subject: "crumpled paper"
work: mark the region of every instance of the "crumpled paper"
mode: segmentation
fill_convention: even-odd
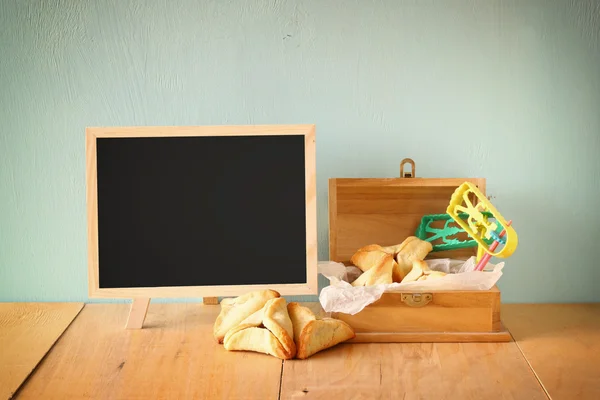
[[[371,286],[354,287],[349,283],[355,280],[363,271],[353,266],[346,266],[341,263],[330,261],[318,262],[318,272],[330,280],[330,285],[322,289],[318,299],[325,312],[339,312],[354,315],[379,299],[383,293],[390,292],[471,290],[490,290],[502,276],[503,262],[495,265],[488,263],[483,271],[475,271],[476,262],[474,256],[467,260],[439,259],[425,260],[431,270],[445,272],[449,275],[437,279],[403,283],[382,284]]]

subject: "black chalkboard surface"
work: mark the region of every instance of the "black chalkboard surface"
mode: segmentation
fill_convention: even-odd
[[[303,134],[262,135],[118,137],[94,136],[95,145],[97,192],[97,289],[266,285],[307,284],[307,216],[306,139]]]

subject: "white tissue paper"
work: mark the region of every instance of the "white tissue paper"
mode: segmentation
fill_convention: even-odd
[[[502,276],[503,262],[495,265],[488,263],[483,271],[475,271],[475,256],[467,260],[437,259],[425,260],[431,270],[445,272],[449,275],[437,279],[403,283],[384,284],[369,286],[353,287],[350,283],[362,273],[358,268],[331,261],[318,262],[318,272],[330,280],[330,285],[322,289],[319,298],[321,304],[325,312],[339,312],[353,315],[361,311],[368,305],[378,300],[384,292],[434,291],[473,290],[490,290]]]

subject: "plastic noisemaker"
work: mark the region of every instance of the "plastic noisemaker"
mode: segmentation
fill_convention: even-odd
[[[476,271],[482,271],[491,258],[491,257],[490,253],[486,253],[478,262],[475,268]],[[490,251],[494,251],[501,242],[502,244],[503,237],[504,237],[506,233],[506,229],[502,229],[504,230],[498,235],[498,240],[495,239],[495,241],[490,247]],[[507,222],[507,226],[510,226],[512,223],[511,219]]]
[[[465,239],[460,239],[457,235],[465,232],[461,226],[451,226],[455,221],[449,214],[433,214],[423,216],[419,225],[414,235],[422,240],[432,242],[432,252],[453,250],[478,246],[478,243],[469,236]],[[467,213],[461,213],[457,216],[463,220],[469,217]],[[493,238],[484,240],[489,246],[494,242]],[[484,212],[484,216],[491,217],[492,213]],[[437,222],[438,226],[434,226]]]
[[[464,182],[454,191],[447,209],[447,213],[466,231],[469,236],[477,242],[481,249],[491,257],[507,258],[513,254],[517,247],[518,243],[518,236],[514,229],[475,185],[469,182]],[[498,233],[497,231],[499,227],[504,229],[505,236]],[[462,213],[469,215],[466,219],[460,218]],[[488,217],[488,213],[491,213],[492,217]],[[479,261],[483,262],[483,256]]]

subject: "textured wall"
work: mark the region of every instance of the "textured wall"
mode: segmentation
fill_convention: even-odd
[[[521,246],[509,261],[500,285],[506,302],[600,301],[600,270],[594,254],[599,238],[600,158],[600,3],[596,1],[500,0],[409,1],[261,1],[115,1],[56,1],[0,0],[0,300],[87,300],[84,135],[85,126],[289,123],[316,123],[320,259],[327,257],[327,178],[332,177],[396,177],[401,158],[414,157],[420,177],[485,176],[488,180],[488,190],[502,214],[514,220]]]

